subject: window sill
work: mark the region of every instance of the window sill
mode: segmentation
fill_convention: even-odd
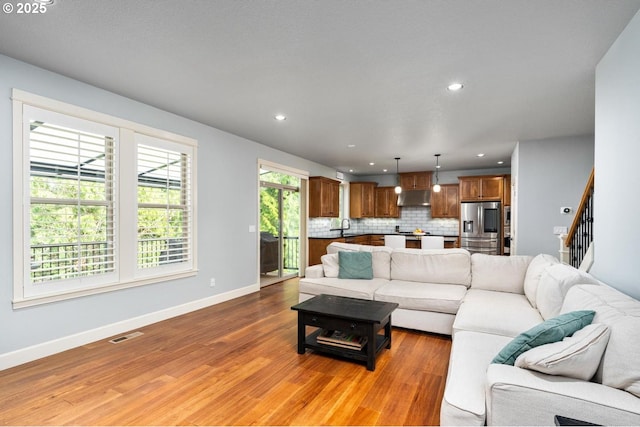
[[[53,294],[14,299],[12,305],[14,309],[18,309],[67,300],[76,298],[104,293],[157,283],[196,276],[197,272],[196,269],[169,274],[165,274],[161,276],[146,277],[124,282],[120,282],[95,288],[63,292]]]

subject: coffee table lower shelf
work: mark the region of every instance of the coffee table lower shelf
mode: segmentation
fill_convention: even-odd
[[[369,359],[368,347],[371,343],[367,343],[361,350],[344,348],[321,343],[318,344],[317,337],[322,331],[322,329],[318,329],[305,337],[305,348],[350,359],[367,362]],[[390,339],[382,335],[375,335],[375,344],[374,357],[381,351],[390,344]]]

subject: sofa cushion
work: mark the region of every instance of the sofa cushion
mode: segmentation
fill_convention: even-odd
[[[495,354],[510,341],[510,338],[497,335],[466,331],[457,332],[452,344],[448,372],[444,394],[441,406],[440,425],[454,425],[481,426],[485,425],[485,396],[486,370]]]
[[[338,277],[341,279],[365,279],[369,280],[373,279],[372,256],[370,252],[363,252],[339,251],[338,253],[339,267],[339,272]]]
[[[471,288],[515,293],[520,294],[524,294],[524,281],[528,266],[532,258],[529,256],[505,256],[489,255],[476,253],[471,256],[472,273],[471,280]]]
[[[324,275],[325,277],[334,278],[338,277],[339,272],[339,268],[338,255],[337,253],[333,254],[326,254],[321,257],[321,261],[323,269]]]
[[[568,290],[573,286],[577,284],[599,284],[600,282],[592,276],[573,267],[565,264],[555,264],[546,267],[540,278],[536,295],[536,305],[544,319],[549,319],[558,315],[562,306],[564,298]]]
[[[321,278],[304,278],[299,280],[299,292],[305,294],[314,295],[325,294],[373,300],[374,296],[374,292],[380,287],[388,283],[388,280],[375,277],[371,280],[328,278],[325,277]]]
[[[563,314],[555,318],[549,319],[529,330],[524,332],[516,337],[499,352],[492,362],[502,364],[513,365],[519,355],[535,347],[546,344],[559,341],[579,330],[591,323],[596,313],[590,310],[582,310]]]
[[[512,338],[524,331],[529,329],[543,321],[538,311],[530,306],[526,296],[512,293],[490,291],[471,288],[467,292],[456,316],[453,327],[454,335],[462,330],[482,332],[506,336]]]
[[[389,280],[390,278],[392,248],[384,246],[376,246],[352,244],[337,242],[332,242],[327,248],[327,255],[335,255],[337,264],[337,255],[340,251],[363,252],[372,252],[373,277],[381,278]]]
[[[536,347],[521,354],[515,361],[515,366],[552,375],[558,375],[588,381],[593,377],[600,363],[609,339],[609,329],[605,324],[598,323],[586,326],[569,337],[565,337],[562,341],[547,344]]]
[[[536,300],[536,295],[539,282],[543,272],[548,266],[559,263],[559,260],[554,256],[546,254],[539,254],[532,259],[527,269],[524,282],[524,292],[532,306],[535,308],[537,307]]]
[[[468,251],[461,249],[433,250],[395,249],[391,255],[391,279],[409,281],[448,284],[457,284],[469,287],[471,280],[471,270],[470,255]]]
[[[338,242],[331,242],[327,247],[327,254],[336,254],[340,251],[349,251],[358,252],[363,245]]]
[[[627,391],[640,397],[640,358],[636,356],[640,354],[640,302],[606,285],[578,285],[571,288],[567,294],[561,312],[586,308],[596,311],[594,322],[603,323],[609,327],[611,332],[609,340],[594,380],[605,385]]]
[[[377,289],[374,295],[374,299],[380,301],[399,303],[399,308],[455,314],[457,311],[467,290],[465,286],[461,285],[422,283],[397,280],[393,280],[387,284]]]

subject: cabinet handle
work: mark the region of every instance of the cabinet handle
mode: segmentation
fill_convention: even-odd
[[[351,323],[350,327],[352,328],[350,329],[355,329],[357,325],[358,324],[352,323]]]
[[[317,322],[317,318],[316,317],[312,317],[311,321],[312,319],[312,322]]]

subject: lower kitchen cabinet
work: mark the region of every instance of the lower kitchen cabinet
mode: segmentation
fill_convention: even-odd
[[[308,247],[309,257],[308,264],[309,266],[314,265],[321,264],[321,256],[327,253],[326,249],[329,244],[333,242],[345,242],[345,238],[308,238]]]
[[[405,245],[406,248],[421,249],[421,240],[419,240],[407,239]]]
[[[357,244],[366,245],[370,245],[371,240],[371,236],[369,235],[360,235],[358,236],[353,236],[345,237],[344,240],[345,243]]]
[[[371,235],[370,238],[370,244],[373,246],[384,246],[385,244],[384,235]]]

